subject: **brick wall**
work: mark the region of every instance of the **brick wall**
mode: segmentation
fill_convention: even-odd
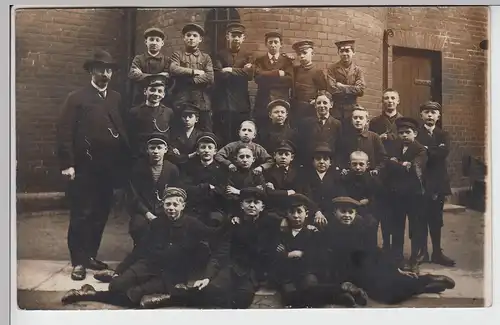
[[[479,48],[480,41],[488,37],[488,9],[484,7],[406,7],[404,8],[389,8],[388,27],[394,30],[395,36],[389,40],[390,44],[400,46],[435,50],[442,51],[442,89],[443,111],[443,127],[450,132],[452,143],[451,152],[449,156],[449,171],[452,176],[452,187],[466,186],[469,182],[462,176],[461,167],[462,155],[467,154],[484,157],[486,120],[486,97],[487,57],[485,52]]]
[[[89,82],[89,76],[82,68],[83,63],[97,46],[107,50],[120,62],[124,61],[126,50],[122,26],[123,16],[122,9],[21,9],[16,11],[15,21],[16,61],[16,147],[17,169],[17,192],[57,191],[62,189],[64,184],[61,180],[55,153],[55,126],[60,109],[67,93]],[[110,88],[122,91],[123,71],[118,73],[113,77]]]

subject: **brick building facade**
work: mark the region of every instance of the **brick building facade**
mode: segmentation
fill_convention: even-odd
[[[183,46],[181,35],[182,26],[190,21],[205,25],[208,33],[202,48],[210,53],[224,45],[223,26],[230,20],[238,20],[247,26],[247,39],[243,46],[257,55],[265,53],[264,34],[272,30],[281,31],[284,37],[284,52],[292,53],[291,46],[295,41],[306,38],[314,41],[317,45],[314,61],[323,68],[338,59],[334,41],[351,38],[357,41],[355,61],[365,70],[367,89],[359,103],[369,109],[372,116],[380,114],[382,89],[390,85],[402,93],[402,110],[412,116],[418,111],[417,101],[431,97],[443,104],[443,126],[451,133],[452,149],[449,159],[452,186],[456,188],[466,186],[467,182],[461,171],[462,156],[468,154],[484,158],[486,140],[487,110],[487,52],[479,48],[479,43],[488,37],[488,7],[390,7],[351,8],[334,7],[329,8],[257,8],[107,9],[40,9],[18,10],[15,18],[16,60],[16,132],[17,192],[49,192],[62,190],[63,183],[59,173],[55,153],[55,125],[61,103],[68,92],[90,81],[81,66],[95,46],[105,48],[120,61],[122,69],[113,79],[111,87],[126,94],[129,87],[126,77],[126,71],[134,55],[145,50],[141,33],[148,27],[155,26],[163,29],[166,35],[164,53],[168,55]],[[256,85],[250,81],[250,87],[254,95]]]

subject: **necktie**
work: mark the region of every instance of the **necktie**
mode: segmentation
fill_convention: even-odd
[[[408,148],[409,147],[403,147],[403,154],[405,154]]]
[[[106,97],[106,91],[98,91],[98,92],[101,98],[102,97],[104,100]]]

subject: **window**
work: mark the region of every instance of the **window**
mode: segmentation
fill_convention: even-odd
[[[228,23],[233,22],[240,22],[240,16],[236,8],[213,8],[208,12],[205,25],[207,42],[209,45],[210,54],[213,56],[219,51],[227,47],[225,35]]]

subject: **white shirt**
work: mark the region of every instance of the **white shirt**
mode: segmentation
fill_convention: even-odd
[[[394,110],[392,114],[388,114],[388,112],[386,111],[384,111],[385,115],[390,118],[391,118],[396,115],[397,115],[398,111],[397,113],[397,110]]]
[[[195,127],[191,128],[188,130],[187,129],[186,135],[188,139],[191,135],[194,129],[194,128]]]
[[[426,124],[424,124],[424,126],[430,134],[431,135],[432,135],[435,128],[435,125],[431,126],[429,126]]]
[[[105,88],[101,88],[95,84],[93,80],[91,80],[91,85],[100,92],[103,92],[104,93],[104,97],[106,97],[107,93],[107,85]]]
[[[161,53],[159,52],[155,53],[157,54],[152,54],[149,50],[148,53],[148,54],[153,57],[155,57],[159,55]]]
[[[317,173],[317,174],[322,181],[324,177],[326,173],[326,172],[321,173],[316,171]]]
[[[402,150],[403,154],[405,154],[406,150],[407,152],[408,146],[404,146],[403,148],[403,152]]]
[[[158,107],[160,104],[160,102],[156,103],[152,103],[146,100],[146,105],[152,107]]]
[[[276,55],[270,55],[272,54],[268,53],[268,57],[271,62],[273,62],[273,59],[276,63],[277,62],[279,57],[279,53],[274,54]]]
[[[298,229],[292,229],[292,233],[293,237],[296,237],[302,229],[302,228]]]

